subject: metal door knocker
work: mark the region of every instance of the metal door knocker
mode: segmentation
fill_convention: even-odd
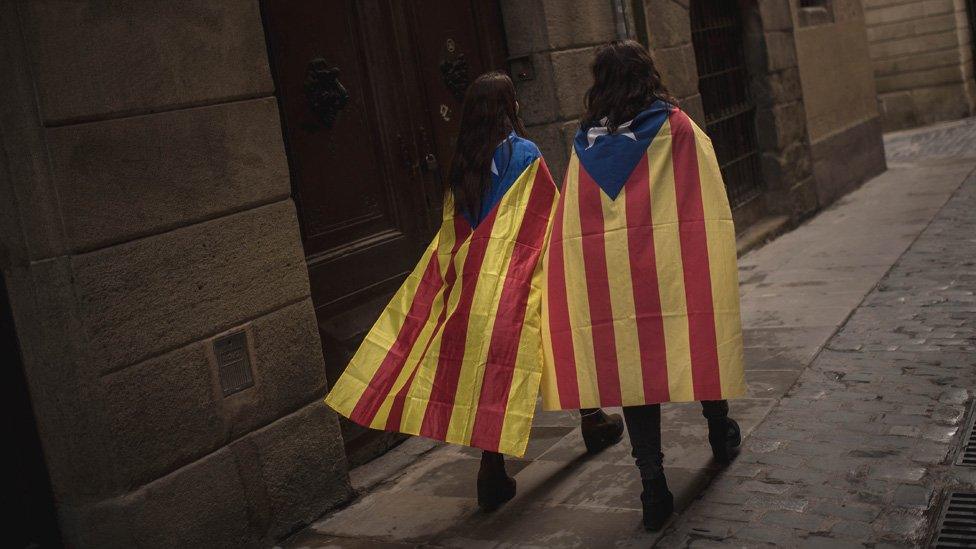
[[[331,129],[334,124],[339,113],[349,101],[349,93],[339,81],[338,77],[340,72],[339,67],[330,65],[323,57],[316,57],[309,62],[304,83],[304,90],[310,109],[326,129]]]
[[[457,46],[454,40],[449,38],[445,43],[444,49],[445,53],[440,63],[439,67],[443,82],[453,96],[459,103],[463,101],[465,92],[470,82],[469,71],[469,64],[464,54],[457,51]]]

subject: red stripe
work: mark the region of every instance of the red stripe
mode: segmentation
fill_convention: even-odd
[[[498,451],[511,386],[534,273],[538,266],[556,188],[544,162],[540,161],[528,202],[514,245],[505,280],[500,297],[487,355],[480,396],[470,445],[492,451]]]
[[[563,228],[566,193],[564,192],[559,199],[553,221],[553,230],[549,246],[547,269],[547,279],[549,328],[553,357],[553,366],[561,409],[574,409],[580,407],[579,391],[574,348],[570,323],[565,275]],[[563,189],[568,188],[564,182]]]
[[[369,426],[403,368],[407,358],[430,314],[434,298],[443,285],[436,252],[430,258],[419,283],[407,314],[395,340],[350,415],[350,419],[365,426]]]
[[[443,305],[435,325],[428,338],[421,356],[421,362],[428,352],[431,344],[444,322],[446,316],[449,297],[453,289],[456,279],[455,259],[458,251],[470,232],[470,225],[459,215],[454,218],[454,243],[450,253],[450,257],[445,274],[444,288],[441,294],[443,298]],[[397,431],[401,429],[402,416],[406,397],[411,387],[419,365],[410,375],[404,385],[395,396],[387,419],[386,430]]]
[[[672,153],[676,190],[681,248],[689,326],[689,337],[694,393],[696,400],[721,400],[721,392],[710,273],[709,269],[707,239],[694,131],[688,116],[675,108],[670,115],[672,138]]]
[[[477,227],[473,234],[461,274],[462,283],[458,304],[452,315],[446,320],[441,341],[438,364],[420,432],[423,436],[440,440],[445,439],[453,410],[461,368],[466,349],[466,341],[470,314],[475,291],[495,220],[497,207]]]
[[[581,240],[589,305],[596,374],[601,406],[616,406],[621,404],[621,395],[607,265],[601,190],[581,164],[579,170],[579,204],[580,208]]]
[[[649,404],[670,401],[669,396],[666,347],[658,281],[653,234],[653,224],[650,200],[650,187],[647,155],[645,153],[625,186],[626,190],[625,199],[630,267],[636,317],[636,325],[645,402]]]

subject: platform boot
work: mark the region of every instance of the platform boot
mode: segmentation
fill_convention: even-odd
[[[484,511],[489,512],[494,510],[513,498],[516,493],[516,481],[506,473],[503,455],[499,453],[484,451],[482,457],[477,480],[477,487],[478,505]]]
[[[601,409],[585,409],[580,411],[581,415],[581,432],[587,452],[596,453],[620,441],[624,430],[624,421],[619,414],[608,415]]]
[[[642,479],[643,490],[641,497],[643,512],[643,525],[647,531],[658,531],[664,526],[674,509],[673,496],[667,485],[666,476],[662,475],[652,479]]]
[[[726,465],[730,463],[738,453],[739,447],[741,443],[741,432],[738,423],[734,420],[728,417],[719,417],[721,418],[708,419],[708,438],[715,461],[722,465]]]

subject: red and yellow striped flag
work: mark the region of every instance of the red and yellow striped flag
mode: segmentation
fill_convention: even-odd
[[[507,168],[500,176],[492,170],[500,199],[473,228],[466,216],[456,214],[450,194],[445,201],[442,227],[418,264],[377,321],[325,401],[337,411],[364,426],[410,434],[520,456],[524,453],[539,391],[542,363],[541,320],[542,257],[558,192],[544,162],[533,144],[513,136],[514,147],[505,154]]]
[[[661,101],[611,134],[605,127],[579,131],[557,209],[547,258],[543,309],[545,364],[542,386],[545,410],[662,403],[669,401],[715,400],[739,397],[745,393],[734,228],[724,186],[710,140],[683,112]]]

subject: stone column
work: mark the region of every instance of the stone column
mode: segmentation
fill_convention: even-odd
[[[692,42],[688,0],[644,0],[642,3],[647,43],[664,82],[670,92],[681,102],[681,107],[694,121],[704,128],[704,113],[698,87],[698,74],[694,48]]]
[[[519,95],[522,115],[532,140],[539,145],[557,183],[561,183],[569,156],[569,148],[578,124],[577,120],[583,109],[583,96],[591,81],[589,67],[595,46],[617,37],[613,3],[609,0],[502,0],[501,4],[510,58],[529,60],[534,71],[534,79],[522,80],[513,74]]]
[[[767,207],[771,212],[785,214],[795,220],[810,215],[818,206],[802,93],[789,0],[758,0],[744,3],[743,16],[745,31],[744,38],[752,92],[757,108],[756,116],[757,134],[762,155],[762,169],[767,188]]]

